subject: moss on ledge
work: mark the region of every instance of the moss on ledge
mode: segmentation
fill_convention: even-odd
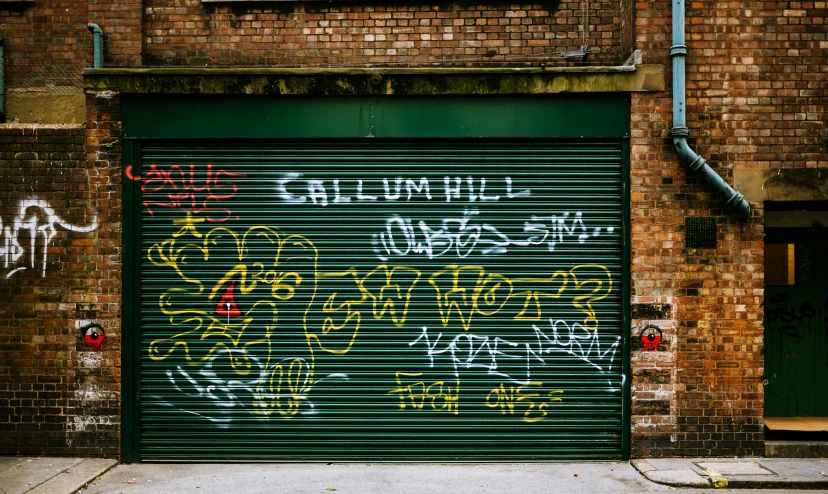
[[[84,88],[89,89],[105,89],[128,93],[161,94],[292,95],[338,95],[367,96],[390,95],[501,95],[610,92],[665,91],[665,69],[660,64],[616,67],[589,67],[563,70],[521,69],[412,69],[408,70],[368,69],[334,70],[312,69],[214,69],[179,68],[138,69],[119,68],[87,69],[84,73]]]

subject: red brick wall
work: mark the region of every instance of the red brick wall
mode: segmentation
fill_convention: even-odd
[[[145,5],[145,65],[239,66],[248,65],[292,66],[384,64],[396,65],[440,63],[444,66],[546,61],[556,64],[566,63],[559,55],[563,51],[577,50],[582,44],[582,2],[577,0],[534,4],[430,4],[410,3],[330,4],[307,3],[277,5],[271,4],[202,4],[200,0],[146,0]],[[619,11],[617,1],[591,2],[588,9],[588,42],[592,52],[586,60],[592,64],[615,65],[628,53],[621,46]]]
[[[88,22],[98,24],[104,34],[104,66],[140,66],[142,62],[142,20],[143,12],[141,0],[89,0],[86,2],[88,13]]]
[[[0,454],[118,455],[120,427],[120,189],[117,183],[108,181],[106,170],[88,166],[84,152],[85,126],[0,126],[0,300],[0,422]],[[98,324],[107,335],[99,352],[91,350],[82,339],[82,327],[91,324]]]
[[[638,456],[762,454],[763,290],[762,203],[754,203],[754,216],[748,224],[737,223],[711,188],[679,163],[670,141],[672,97],[667,93],[633,93],[631,131],[633,340],[647,324],[659,327],[665,336],[657,351],[645,352],[633,345],[633,454]],[[89,233],[58,229],[48,250],[46,275],[29,268],[5,279],[10,269],[0,272],[0,294],[13,301],[0,307],[0,428],[11,439],[4,453],[109,454],[117,450],[120,358],[120,106],[118,94],[102,92],[87,95],[87,132],[77,129],[0,129],[0,214],[5,226],[13,224],[19,200],[42,199],[69,224],[84,225],[96,214],[100,226]],[[7,38],[7,68],[23,67],[22,57],[54,62],[54,68],[91,64],[91,39],[85,21],[98,22],[107,35],[106,63],[110,65],[430,65],[512,65],[543,60],[564,65],[557,53],[580,47],[580,2],[561,2],[556,11],[551,4],[281,4],[205,5],[197,0],[151,0],[141,3],[97,1],[0,8],[0,33]],[[737,168],[811,168],[828,164],[826,113],[828,30],[825,2],[694,2],[687,3],[687,125],[693,131],[689,143],[729,182]],[[670,66],[671,3],[666,0],[633,3],[623,0],[609,3],[590,2],[589,45],[600,49],[587,58],[587,64],[617,64],[638,47],[646,62]],[[714,249],[686,249],[684,216],[718,216],[718,246]],[[77,321],[95,321],[108,335],[99,363],[77,342]],[[33,73],[26,84],[46,86],[48,79]]]
[[[41,92],[52,86],[81,87],[81,72],[88,59],[91,66],[92,48],[90,36],[86,26],[86,2],[79,0],[57,0],[47,2],[25,3],[0,3],[0,36],[5,37],[6,67],[5,81],[8,91],[26,91]]]
[[[633,302],[669,304],[663,320],[635,319],[636,328],[651,323],[662,326],[670,343],[657,352],[633,354],[633,452],[637,455],[672,455],[707,456],[762,453],[763,371],[763,254],[762,203],[754,203],[754,216],[748,224],[738,225],[722,207],[722,199],[678,164],[667,134],[672,122],[670,94],[634,94],[632,122],[632,194]],[[691,145],[729,182],[735,168],[811,168],[827,164],[826,131],[828,27],[824,2],[757,2],[727,3],[706,1],[689,3],[687,13],[687,125],[692,129]],[[644,62],[669,64],[670,28],[670,2],[658,1],[638,4],[636,46],[644,51]],[[719,224],[717,249],[685,249],[684,215],[717,215]]]

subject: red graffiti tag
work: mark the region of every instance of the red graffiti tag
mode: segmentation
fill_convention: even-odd
[[[217,304],[216,309],[216,313],[221,316],[228,316],[237,317],[242,315],[236,304],[234,297],[234,289],[236,280],[232,280],[231,284],[225,291],[225,292]]]
[[[223,169],[213,170],[212,164],[207,165],[205,177],[203,173],[197,178],[196,165],[191,164],[188,172],[185,167],[174,165],[165,168],[151,164],[148,172],[141,176],[134,176],[131,164],[124,170],[128,179],[141,182],[141,191],[144,196],[142,203],[152,217],[154,214],[152,206],[177,209],[195,214],[206,214],[209,222],[224,222],[232,216],[232,211],[228,208],[219,206],[220,201],[233,198],[239,189],[231,179],[245,178],[246,174],[231,173]],[[152,197],[153,193],[164,198]]]

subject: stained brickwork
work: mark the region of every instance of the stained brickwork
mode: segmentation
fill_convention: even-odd
[[[590,64],[615,65],[626,55],[621,47],[619,11],[615,2],[555,1],[537,4],[456,4],[387,3],[383,4],[329,4],[301,3],[275,7],[270,4],[204,4],[198,0],[150,0],[145,3],[145,65],[237,66],[242,65],[297,66],[384,64],[389,65],[490,65],[494,63],[536,63],[539,59],[557,64],[566,64],[561,52],[578,50],[584,43],[584,22],[590,54],[586,60]]]
[[[0,127],[0,295],[0,422],[0,454],[119,455],[120,414],[119,399],[120,381],[120,192],[117,182],[110,182],[107,171],[88,165],[85,152],[85,126],[6,126]],[[85,328],[96,326],[106,335],[100,351],[92,351],[83,340]]]
[[[48,2],[26,3],[0,3],[0,35],[5,39],[6,65],[5,79],[7,91],[42,92],[63,87],[81,87],[81,72],[87,61],[87,56],[92,57],[91,44],[86,27],[86,1],[76,0],[57,0]]]
[[[105,66],[140,66],[142,62],[142,23],[143,9],[141,0],[121,0],[117,1],[105,0],[88,0],[86,3],[88,12],[88,22],[98,24],[104,33],[104,58],[103,62]]]
[[[666,335],[675,335],[675,345],[664,351],[634,355],[633,403],[658,397],[670,401],[670,409],[633,417],[633,452],[638,455],[682,455],[693,456],[762,454],[763,368],[763,252],[762,203],[753,203],[754,217],[744,226],[734,222],[722,208],[722,200],[678,164],[667,133],[672,123],[672,102],[669,94],[634,94],[632,114],[632,191],[633,299],[642,304],[672,304],[674,314],[662,321]],[[828,30],[825,2],[692,2],[687,9],[687,110],[692,145],[720,174],[730,180],[733,168],[815,168],[828,162],[826,147],[826,55]],[[635,46],[643,50],[645,62],[667,64],[670,44],[670,2],[660,1],[638,4]],[[716,249],[686,249],[684,245],[683,216],[719,216],[718,245]],[[659,378],[669,371],[675,377],[669,382]],[[639,325],[649,323],[641,318],[633,322]]]

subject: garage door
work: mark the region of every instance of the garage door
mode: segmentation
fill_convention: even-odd
[[[128,176],[140,185],[139,331],[140,338],[138,446],[143,460],[402,461],[521,461],[567,459],[619,459],[622,455],[622,311],[623,262],[622,145],[619,140],[565,141],[398,140],[312,141],[144,143]]]

